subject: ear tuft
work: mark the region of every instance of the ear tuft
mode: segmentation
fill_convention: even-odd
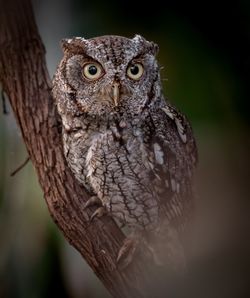
[[[70,44],[71,46],[72,39],[65,39],[67,38],[61,40],[61,46],[64,52],[65,51],[70,49]]]
[[[155,56],[157,55],[159,51],[159,47],[158,44],[154,43],[155,42],[150,42],[150,49],[151,53]]]
[[[136,34],[132,40],[136,43],[139,44],[143,44],[147,41],[141,36],[142,35]]]
[[[85,42],[86,42],[86,39],[82,37],[75,37],[70,39],[66,38],[61,40],[61,46],[64,52],[69,51],[75,50],[77,48],[81,48],[83,47]]]
[[[145,38],[140,35],[137,34],[133,39],[133,41],[137,44],[145,47],[148,51],[150,53],[153,55],[157,55],[157,54],[159,50],[159,48],[157,44],[156,43],[147,41]]]

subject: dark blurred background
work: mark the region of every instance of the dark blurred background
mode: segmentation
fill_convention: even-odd
[[[160,63],[164,68],[161,73],[166,97],[188,116],[192,123],[198,146],[200,159],[196,185],[196,218],[192,257],[195,269],[193,275],[197,285],[197,293],[189,297],[238,298],[250,297],[250,203],[248,190],[250,167],[249,159],[250,145],[249,133],[250,27],[250,2],[246,0],[229,3],[210,1],[193,5],[189,2],[169,1],[162,3],[155,1],[149,3],[136,1],[114,1],[46,0],[42,1],[34,0],[33,3],[38,26],[47,51],[47,62],[51,77],[62,55],[59,44],[63,37],[80,36],[87,38],[100,35],[111,34],[124,35],[132,38],[137,32],[160,46],[159,59]],[[19,130],[15,123],[10,107],[6,105],[9,113],[0,117],[0,298],[14,298],[67,297],[73,298],[110,297],[102,285],[80,256],[63,238],[50,217],[31,162],[12,178],[9,174],[26,159],[27,155]]]

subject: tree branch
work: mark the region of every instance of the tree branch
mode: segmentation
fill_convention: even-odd
[[[88,196],[77,182],[66,164],[63,153],[61,140],[60,123],[51,94],[51,82],[46,68],[45,57],[45,50],[40,38],[34,18],[31,5],[29,0],[21,1],[8,0],[1,4],[0,21],[0,79],[4,92],[8,95],[16,120],[19,125],[28,153],[36,171],[50,213],[56,224],[62,231],[65,237],[81,254],[111,294],[115,297],[152,297],[151,284],[153,279],[152,266],[145,263],[145,256],[138,256],[131,266],[125,270],[120,272],[116,267],[116,256],[124,238],[122,233],[112,219],[107,218],[95,221],[89,226],[87,213],[82,208]]]

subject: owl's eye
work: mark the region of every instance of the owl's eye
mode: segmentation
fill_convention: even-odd
[[[127,72],[128,77],[134,80],[139,80],[141,77],[144,71],[143,65],[139,63],[134,63],[136,64],[132,64],[128,67]]]
[[[93,62],[85,64],[83,69],[83,73],[86,78],[90,80],[96,80],[100,78],[103,74],[103,70],[100,64],[99,64],[95,62]]]

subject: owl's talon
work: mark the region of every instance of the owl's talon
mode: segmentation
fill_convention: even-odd
[[[88,208],[89,207],[96,205],[97,205],[101,206],[102,204],[100,199],[96,196],[91,196],[87,201],[84,206],[83,208],[84,210]]]
[[[105,207],[100,207],[91,215],[90,220],[91,223],[96,217],[99,218],[106,214],[107,213],[107,209],[106,211]]]
[[[135,236],[130,236],[125,239],[123,244],[118,253],[117,260],[118,268],[122,270],[128,266],[132,261],[137,248],[139,243],[139,238]]]

